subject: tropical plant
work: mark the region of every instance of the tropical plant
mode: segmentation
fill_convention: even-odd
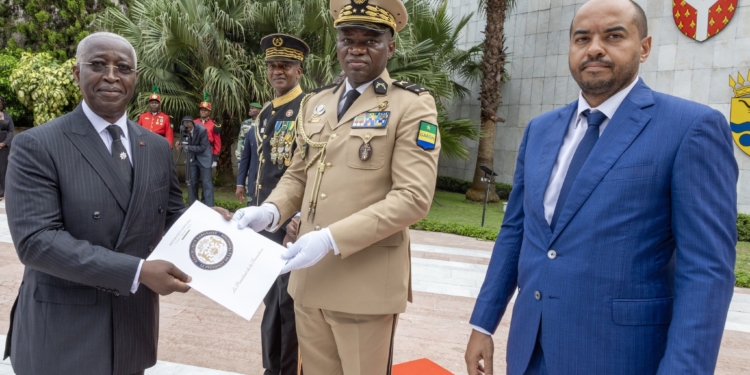
[[[11,88],[15,91],[18,101],[33,112],[34,125],[41,125],[72,110],[81,100],[81,95],[72,75],[72,68],[75,63],[75,59],[70,59],[60,64],[53,57],[51,53],[46,52],[34,54],[25,52],[21,56],[18,65],[9,78]]]
[[[479,98],[481,106],[480,118],[482,135],[479,141],[476,166],[472,186],[466,193],[467,200],[479,201],[485,198],[485,185],[481,180],[485,173],[479,167],[484,166],[492,167],[494,163],[494,138],[496,123],[504,120],[497,117],[497,111],[501,101],[501,87],[507,76],[505,68],[507,57],[505,43],[504,23],[506,18],[507,11],[514,7],[516,0],[480,0],[480,7],[487,16],[485,31],[484,52],[481,65],[482,73]],[[488,201],[493,202],[499,201],[499,197],[493,192],[489,192]]]
[[[53,57],[61,61],[74,56],[77,43],[88,34],[95,17],[96,13],[103,11],[106,7],[119,5],[122,1],[112,0],[102,1],[80,0],[30,0],[26,1],[11,1],[1,7],[0,12],[3,17],[0,34],[0,40],[7,44],[1,47],[20,48],[30,52],[50,52]]]
[[[0,54],[0,96],[4,98],[6,102],[6,108],[3,109],[10,114],[14,121],[15,127],[29,127],[33,126],[33,113],[18,101],[16,93],[12,88],[10,82],[10,76],[18,65],[18,59],[16,55],[7,50],[3,50]]]
[[[141,93],[129,111],[134,114],[146,109],[147,97],[153,84],[160,87],[164,111],[178,118],[197,113],[197,105],[205,90],[212,94],[213,116],[223,124],[221,153],[219,161],[219,180],[231,180],[231,145],[235,142],[241,122],[251,101],[263,102],[273,98],[273,91],[266,76],[266,66],[259,42],[263,36],[277,32],[295,35],[306,41],[312,49],[304,64],[303,88],[309,90],[332,82],[341,72],[336,55],[336,34],[328,7],[329,0],[259,0],[252,2],[235,0],[132,0],[126,14],[110,8],[99,19],[99,26],[124,36],[134,45],[139,57],[139,72],[138,89]],[[465,97],[470,91],[455,81],[453,76],[469,80],[479,78],[478,59],[480,46],[466,51],[456,48],[458,36],[471,17],[463,17],[455,27],[447,11],[447,0],[408,0],[404,3],[410,13],[410,24],[396,36],[397,50],[388,67],[392,78],[408,80],[428,88],[438,100],[443,156],[469,158],[461,139],[466,138],[476,139],[479,133],[477,125],[465,120],[448,120],[444,104],[456,97]]]

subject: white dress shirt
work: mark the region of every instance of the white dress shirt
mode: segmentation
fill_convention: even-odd
[[[580,92],[579,93],[578,106],[576,114],[572,117],[552,171],[544,196],[544,210],[545,218],[548,224],[551,222],[557,203],[558,198],[573,157],[577,148],[584,136],[588,128],[587,118],[581,114],[589,108],[592,112],[598,111],[604,113],[607,117],[599,127],[600,135],[601,136],[609,122],[623,101],[638,81],[637,77],[631,84],[608,99],[596,108],[592,108]],[[473,329],[487,335],[491,335],[491,333],[484,329],[475,325],[471,325]]]
[[[107,129],[108,126],[112,124],[93,112],[84,99],[82,102],[82,108],[86,117],[91,123],[101,138],[110,154],[113,140]],[[121,118],[113,124],[119,126],[122,130],[122,135],[121,137],[124,148],[128,155],[131,165],[133,162],[130,142],[129,141],[129,134],[127,124],[127,113],[125,112]],[[140,273],[144,260],[142,259],[139,264],[130,292],[134,294],[137,290],[140,282],[138,282]]]
[[[349,82],[347,77],[345,84],[346,88],[346,89],[342,94],[341,98],[338,105],[338,112],[336,113],[340,113],[343,108],[345,101],[346,94],[351,90],[355,90],[354,89]],[[356,88],[356,89],[360,94],[360,95],[364,93],[365,90],[371,86],[374,81],[374,80],[370,81],[370,82],[363,84]]]

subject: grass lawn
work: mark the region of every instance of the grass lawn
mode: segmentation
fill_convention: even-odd
[[[453,223],[480,227],[482,219],[483,203],[470,201],[466,199],[464,194],[454,193],[442,191],[436,191],[434,199],[429,213],[426,219],[445,223]],[[496,232],[500,229],[504,215],[503,210],[503,204],[502,201],[498,203],[488,203],[485,219],[485,228],[491,229]]]
[[[737,286],[743,287],[750,288],[750,242],[738,242],[737,247],[737,259],[736,264],[735,271],[737,278]]]

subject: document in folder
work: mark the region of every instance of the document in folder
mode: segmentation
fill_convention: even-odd
[[[193,278],[189,284],[192,288],[246,319],[250,320],[286,262],[279,257],[283,247],[248,228],[237,230],[237,221],[226,221],[220,214],[199,202],[195,202],[170,229],[147,260],[161,259],[170,262]]]

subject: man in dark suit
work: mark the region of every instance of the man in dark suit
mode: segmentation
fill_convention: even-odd
[[[256,178],[258,174],[259,162],[259,158],[255,130],[256,124],[252,124],[249,128],[248,132],[244,138],[243,146],[240,158],[238,162],[238,172],[236,190],[236,195],[239,202],[241,203],[246,196],[248,198],[247,205],[250,206],[253,202],[255,190]],[[246,187],[250,190],[246,192]]]
[[[212,157],[212,150],[209,142],[207,129],[201,124],[194,122],[192,117],[187,116],[183,118],[182,123],[188,131],[189,137],[188,145],[186,147],[188,154],[190,169],[190,183],[188,187],[188,204],[191,205],[198,199],[198,179],[200,175],[203,188],[203,203],[211,208],[214,204],[214,197],[211,171]],[[178,150],[184,146],[178,144]]]
[[[652,44],[643,10],[631,0],[593,0],[583,4],[573,19],[570,32],[569,66],[581,90],[578,101],[533,119],[527,126],[519,151],[513,186],[506,213],[470,323],[474,326],[465,355],[469,374],[494,374],[492,337],[513,294],[517,291],[510,329],[506,359],[508,374],[608,374],[612,375],[713,374],[734,285],[738,171],[730,129],[723,114],[706,106],[653,91],[638,76],[639,64],[647,60]]]
[[[168,261],[144,261],[159,242],[167,229],[185,210],[168,141],[126,119],[126,108],[134,93],[137,76],[135,50],[123,37],[108,33],[94,33],[79,42],[73,73],[84,100],[74,111],[16,136],[10,158],[6,207],[11,234],[19,257],[25,268],[19,295],[11,311],[11,322],[4,357],[10,356],[15,374],[138,375],[156,363],[159,310],[158,295],[187,291],[190,278]]]

